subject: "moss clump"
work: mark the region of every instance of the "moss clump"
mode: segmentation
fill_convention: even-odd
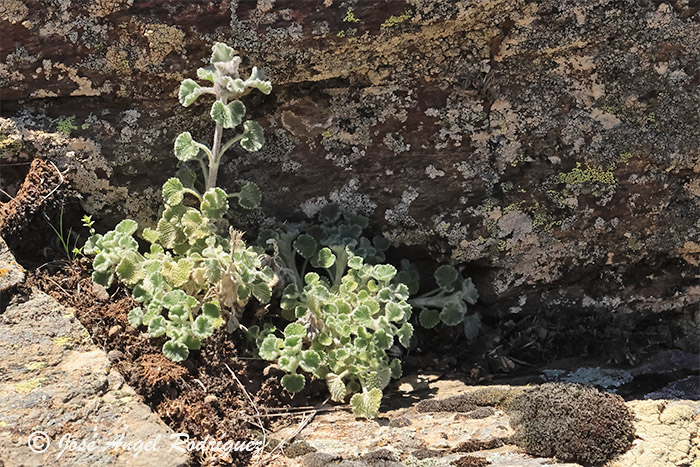
[[[632,414],[620,396],[601,392],[594,388],[576,384],[548,383],[525,391],[508,402],[507,409],[510,415],[510,423],[515,432],[512,438],[514,443],[530,454],[545,457],[555,457],[560,460],[577,462],[587,465],[600,465],[629,449],[635,436]]]

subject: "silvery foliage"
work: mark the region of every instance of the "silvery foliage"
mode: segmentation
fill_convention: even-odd
[[[256,185],[249,183],[238,193],[230,195],[210,184],[202,195],[189,184],[185,187],[179,178],[170,178],[162,187],[164,209],[155,229],[145,228],[141,235],[150,245],[149,252],[141,253],[134,235],[139,225],[133,220],[123,220],[111,231],[103,235],[95,234],[88,239],[82,251],[87,255],[94,255],[92,280],[108,288],[116,277],[130,289],[135,300],[142,305],[129,311],[128,320],[134,327],[147,326],[150,337],[168,336],[162,351],[173,361],[184,361],[191,350],[200,348],[201,342],[227,321],[230,329],[236,328],[243,309],[253,296],[261,303],[268,303],[277,278],[273,270],[264,264],[266,256],[262,248],[247,246],[242,239],[242,233],[232,229],[224,217],[229,209],[229,197],[236,197],[240,206],[251,209],[259,205],[260,193]],[[241,96],[252,87],[269,94],[271,86],[254,67],[251,78],[244,81],[238,78],[239,57],[234,56],[231,47],[218,43],[212,48],[211,67],[198,69],[198,77],[214,82],[213,88],[202,88],[192,80],[185,80],[180,89],[180,102],[189,106],[199,95],[210,93],[218,96],[210,114],[216,123],[214,150],[194,141],[188,133],[179,134],[175,144],[175,156],[182,161],[197,159],[201,150],[208,156],[209,172],[203,172],[208,181],[215,180],[221,155],[232,143],[220,147],[221,128],[231,128],[242,121],[246,109],[240,101],[227,102],[232,98]],[[256,122],[245,121],[243,133],[231,140],[239,141],[246,150],[258,150],[263,143],[262,130]]]
[[[409,293],[407,285],[396,280],[397,269],[389,264],[383,264],[385,251],[391,243],[380,236],[371,241],[361,235],[368,221],[365,217],[341,212],[336,206],[329,206],[320,213],[320,225],[289,224],[279,231],[261,233],[261,242],[275,250],[274,266],[286,284],[282,293],[281,304],[284,317],[291,321],[279,336],[272,327],[251,329],[259,343],[259,356],[274,361],[287,373],[282,379],[282,385],[288,392],[297,392],[304,387],[306,379],[302,371],[326,381],[331,397],[335,401],[344,401],[349,395],[354,414],[372,419],[377,416],[384,389],[392,378],[399,378],[402,372],[400,360],[391,357],[386,353],[397,342],[407,348],[413,333],[413,327],[408,321],[411,316],[411,307],[408,303]]]
[[[415,310],[420,310],[419,319],[421,326],[427,329],[433,328],[441,322],[446,325],[451,326],[462,325],[467,339],[472,340],[476,338],[481,328],[481,317],[479,313],[468,313],[468,305],[474,305],[478,299],[478,292],[471,278],[465,277],[455,267],[448,265],[440,265],[433,274],[437,286],[434,290],[412,298],[408,301]],[[415,268],[407,262],[404,262],[400,277],[408,285],[412,295],[418,291],[418,284],[419,276]]]
[[[180,133],[174,144],[175,155],[181,161],[199,161],[206,182],[206,190],[214,188],[221,159],[224,153],[237,142],[246,150],[251,152],[259,150],[264,143],[263,129],[256,121],[245,120],[246,108],[239,98],[256,89],[265,94],[269,94],[273,88],[262,71],[254,66],[248,79],[244,80],[240,78],[239,69],[241,59],[232,48],[222,43],[214,43],[209,67],[197,69],[197,77],[201,80],[209,81],[212,86],[202,86],[192,79],[186,79],[181,84],[178,95],[180,103],[186,107],[192,104],[202,95],[210,94],[216,97],[209,114],[216,124],[212,148],[194,140],[189,132]],[[223,129],[233,129],[243,124],[242,132],[222,145]]]

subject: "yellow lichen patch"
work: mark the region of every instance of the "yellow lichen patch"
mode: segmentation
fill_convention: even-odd
[[[47,378],[41,377],[39,378],[34,378],[20,383],[16,383],[14,386],[15,391],[23,394],[27,394],[31,392],[37,388],[41,386],[46,382]]]
[[[6,275],[9,271],[9,270],[5,268],[1,268],[0,271],[0,277],[2,277]]]
[[[46,362],[36,361],[38,362],[33,362],[25,366],[26,369],[34,371],[35,370],[39,370],[45,367],[47,364]]]
[[[143,35],[149,40],[150,56],[150,61],[155,64],[161,63],[165,57],[174,50],[179,51],[183,50],[183,43],[185,35],[182,31],[174,27],[163,24],[158,24],[152,23],[146,25],[146,31]]]
[[[63,336],[65,337],[57,337],[53,339],[54,345],[55,343],[58,347],[59,346],[67,348],[72,347],[72,338],[67,336]]]

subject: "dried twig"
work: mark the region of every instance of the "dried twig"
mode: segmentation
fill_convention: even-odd
[[[264,426],[262,421],[260,412],[257,406],[248,392],[245,387],[237,376],[225,362],[224,365],[229,372],[238,384],[255,412],[258,423],[249,422],[261,429],[263,436],[261,451],[261,453],[264,449],[267,443],[267,431]]]
[[[314,409],[314,411],[310,413],[302,420],[294,433],[285,439],[279,442],[279,444],[269,452],[264,460],[260,459],[256,465],[266,465],[270,463],[285,451],[283,451],[283,446],[293,440],[311,421],[315,416],[318,411]],[[280,452],[273,456],[272,456],[278,449]],[[326,400],[324,404],[328,401]]]
[[[64,179],[63,175],[57,167],[52,161],[49,161],[59,175],[60,179],[60,181],[58,185],[50,192],[45,196],[43,197],[41,201],[42,203],[50,196],[64,183]]]

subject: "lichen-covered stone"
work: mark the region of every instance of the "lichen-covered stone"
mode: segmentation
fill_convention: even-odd
[[[697,8],[685,3],[548,0],[537,2],[495,0],[442,2],[422,0],[389,0],[379,9],[373,1],[191,2],[182,5],[145,8],[133,0],[88,2],[89,6],[62,0],[10,0],[0,6],[4,42],[0,58],[0,99],[4,100],[0,128],[0,161],[27,161],[37,154],[54,160],[83,195],[84,208],[112,225],[123,214],[147,223],[158,207],[158,186],[175,171],[171,142],[181,130],[207,139],[211,133],[206,104],[183,109],[176,102],[177,84],[207,57],[214,39],[231,43],[251,63],[262,64],[276,88],[270,97],[254,96],[268,142],[260,152],[228,158],[220,177],[230,190],[251,179],[265,191],[262,212],[241,220],[269,226],[299,210],[310,212],[332,200],[371,214],[374,227],[401,243],[420,244],[479,271],[474,277],[483,303],[493,312],[606,309],[621,313],[674,311],[687,314],[690,333],[698,331],[700,292],[697,282],[700,236],[700,135],[696,129],[700,105],[700,23]],[[73,115],[75,128],[56,136],[60,122]]]

